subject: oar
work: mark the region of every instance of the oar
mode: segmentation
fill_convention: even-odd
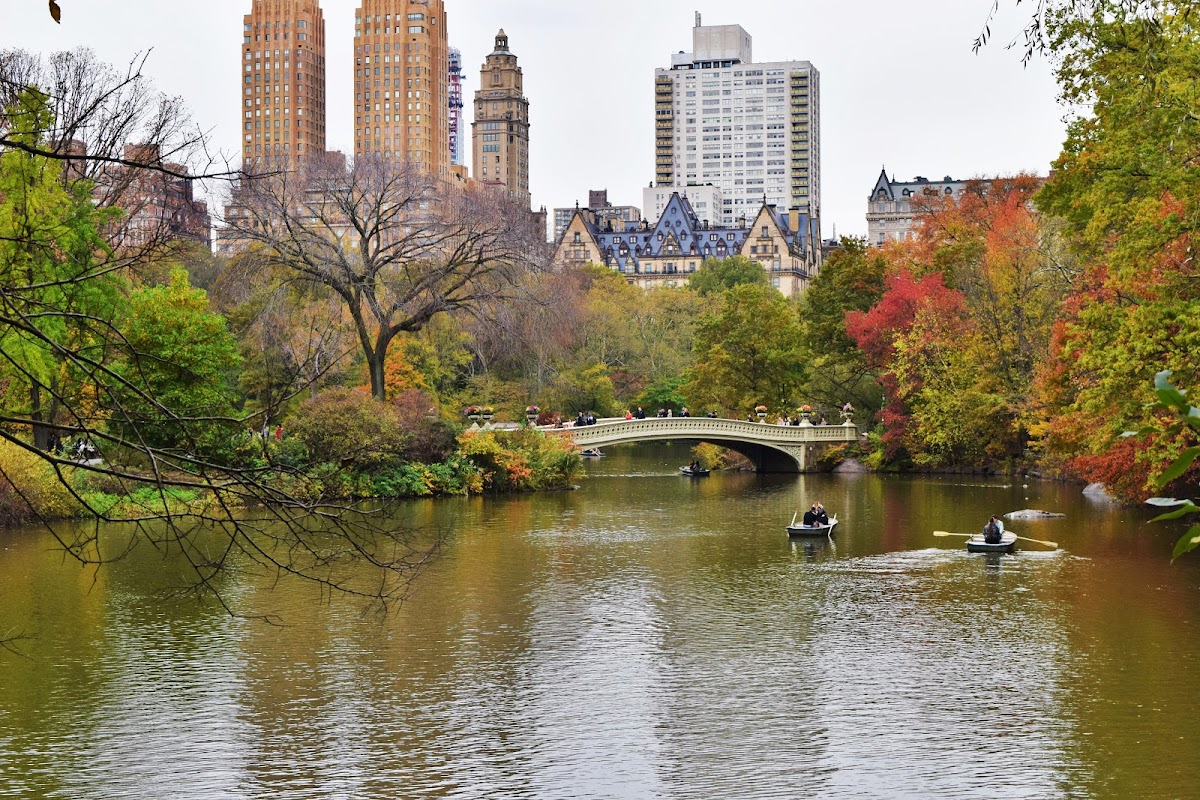
[[[796,519],[798,515],[798,512],[794,512],[793,519],[790,524],[789,527],[794,527],[795,525]]]
[[[1034,539],[1029,537],[1025,537],[1013,534],[1018,540],[1023,540],[1032,542],[1056,549],[1060,546],[1056,542]],[[942,531],[934,531],[932,535],[941,537],[950,536],[960,536],[971,537],[977,534],[969,533],[957,533]],[[1004,531],[1010,533],[1012,531]]]

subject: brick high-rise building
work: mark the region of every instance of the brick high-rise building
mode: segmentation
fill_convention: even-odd
[[[474,177],[479,181],[505,185],[511,194],[530,202],[529,175],[529,102],[523,94],[523,76],[515,55],[510,52],[508,38],[502,29],[495,38],[495,50],[487,56],[481,70],[480,88],[474,94],[474,120],[472,127]]]
[[[356,11],[354,59],[355,156],[376,155],[406,160],[437,176],[450,176],[449,123],[449,82],[447,21],[442,0],[364,0]]]
[[[244,16],[242,109],[243,113],[243,164],[249,166],[256,160],[281,156],[303,156],[324,153],[326,146],[326,111],[325,26],[319,0],[253,0],[251,12]]]

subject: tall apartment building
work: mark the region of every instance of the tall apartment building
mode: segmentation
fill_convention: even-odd
[[[448,67],[449,117],[449,141],[451,165],[464,165],[463,152],[463,81],[461,52],[456,48],[449,49]]]
[[[494,51],[487,56],[481,70],[480,88],[474,94],[474,121],[472,125],[474,178],[482,182],[504,184],[513,195],[530,201],[529,178],[529,102],[523,94],[523,74],[516,57],[509,49],[508,37],[501,29],[496,37]]]
[[[751,36],[739,25],[703,26],[697,13],[692,51],[673,54],[670,68],[655,70],[656,143],[656,185],[677,187],[710,183],[722,191],[722,224],[731,225],[738,219],[754,216],[764,203],[818,218],[820,209],[820,74],[808,61],[753,62]]]
[[[448,62],[449,54],[446,17],[443,0],[364,0],[356,11],[354,59],[355,156],[374,155],[406,160],[442,178],[450,175]]]
[[[318,0],[253,0],[250,14],[244,16],[243,51],[243,164],[249,167],[255,160],[287,155],[303,156],[323,153],[326,148],[326,81],[324,16]]]

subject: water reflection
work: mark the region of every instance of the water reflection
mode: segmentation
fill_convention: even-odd
[[[1200,770],[1187,745],[1197,732],[1200,678],[1186,667],[1200,656],[1197,563],[1166,561],[1174,531],[1137,530],[1140,512],[1089,505],[1070,487],[924,478],[715,475],[699,481],[679,477],[685,447],[611,448],[578,492],[408,504],[397,521],[451,531],[444,555],[400,612],[384,619],[295,583],[273,585],[247,574],[230,575],[226,595],[240,612],[278,614],[283,627],[232,618],[218,608],[162,596],[174,579],[171,559],[143,551],[96,574],[66,565],[39,532],[0,532],[0,620],[30,634],[23,658],[0,656],[0,798],[282,798],[805,797],[1106,798],[1195,796]],[[932,530],[975,530],[989,514],[1030,506],[1065,512],[1067,520],[1021,523],[1021,533],[1062,542],[1062,551],[1021,550],[1013,556],[967,554],[959,540],[932,538]],[[834,538],[789,539],[783,529],[793,514],[818,498],[841,520]]]

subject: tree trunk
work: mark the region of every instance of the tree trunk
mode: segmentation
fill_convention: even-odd
[[[50,429],[46,426],[38,423],[44,422],[43,411],[40,396],[40,387],[35,383],[30,386],[30,399],[31,409],[30,418],[33,422],[32,428],[33,442],[34,446],[43,451],[49,451]]]
[[[387,399],[387,392],[385,382],[385,368],[386,350],[378,350],[367,354],[367,360],[370,373],[371,389],[374,399],[384,403]]]

